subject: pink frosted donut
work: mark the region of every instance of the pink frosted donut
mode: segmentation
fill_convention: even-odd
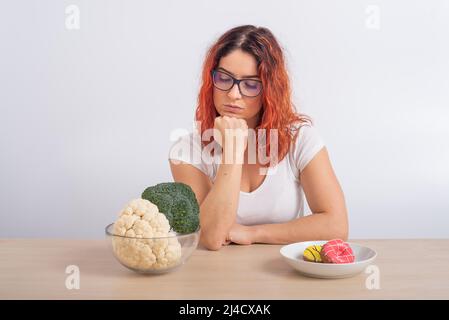
[[[328,263],[342,264],[347,263],[351,263],[355,261],[355,257],[351,248],[347,243],[340,239],[335,239],[329,241],[322,246],[321,255],[323,262]]]

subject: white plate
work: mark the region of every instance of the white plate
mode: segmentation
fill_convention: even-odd
[[[366,267],[373,263],[376,258],[377,254],[374,250],[357,244],[348,242],[355,256],[355,260],[353,263],[339,264],[319,263],[304,261],[303,258],[303,252],[308,246],[315,245],[323,245],[328,241],[308,241],[290,244],[282,247],[280,252],[283,257],[291,266],[304,275],[317,278],[345,278],[354,276],[365,270]]]

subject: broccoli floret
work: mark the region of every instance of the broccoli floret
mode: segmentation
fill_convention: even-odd
[[[146,188],[141,197],[151,202],[156,205],[161,213],[165,214],[173,230],[179,233],[190,233],[196,231],[199,225],[199,206],[195,194],[189,185],[177,182],[169,182],[167,183],[162,183]]]

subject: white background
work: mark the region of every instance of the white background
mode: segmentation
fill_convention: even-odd
[[[275,34],[285,51],[298,109],[312,117],[328,148],[334,168],[344,191],[350,215],[350,238],[432,238],[449,237],[449,0],[339,1],[128,1],[27,1],[7,0],[0,3],[0,237],[33,237],[102,238],[105,225],[114,221],[120,209],[148,186],[172,180],[167,160],[171,132],[177,128],[192,129],[202,63],[207,49],[225,30],[240,24],[253,24],[267,27]],[[80,11],[80,30],[66,29],[66,6],[76,4]]]

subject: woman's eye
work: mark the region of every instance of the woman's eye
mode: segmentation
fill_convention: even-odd
[[[244,83],[247,88],[252,89],[256,89],[258,87],[259,83],[260,82],[254,81],[245,81]]]
[[[231,81],[231,78],[227,76],[223,75],[219,75],[218,80],[219,78],[219,81],[223,82],[227,82]]]

